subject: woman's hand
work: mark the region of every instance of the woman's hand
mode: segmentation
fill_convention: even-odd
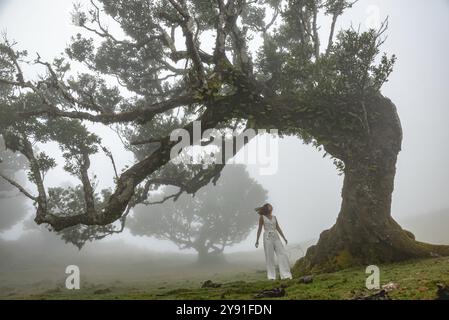
[[[287,245],[288,243],[287,239],[284,237],[285,244]]]
[[[259,243],[260,242],[256,241],[255,246],[257,249],[259,247]]]

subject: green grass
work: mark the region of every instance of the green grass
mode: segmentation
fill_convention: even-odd
[[[122,282],[118,281],[110,281],[102,283],[94,283],[83,281],[81,290],[67,290],[61,285],[38,292],[26,293],[26,291],[18,291],[3,292],[0,298],[5,299],[180,299],[184,300],[193,299],[254,299],[254,295],[261,290],[268,289],[285,284],[286,288],[286,296],[278,299],[351,299],[354,295],[367,294],[371,293],[365,288],[365,282],[367,275],[363,266],[332,273],[316,275],[312,284],[299,284],[297,279],[278,281],[266,281],[264,272],[255,270],[244,272],[235,271],[215,273],[209,273],[205,279],[201,273],[172,276],[168,275],[152,279]],[[381,273],[381,285],[391,282],[398,284],[399,288],[388,293],[392,299],[434,299],[436,295],[436,283],[449,283],[449,257],[415,261],[411,261],[393,264],[379,265]],[[201,282],[208,279],[224,284],[219,288],[200,288]]]

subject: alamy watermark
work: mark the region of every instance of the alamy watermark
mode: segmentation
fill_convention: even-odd
[[[370,274],[367,278],[365,283],[366,287],[368,290],[372,290],[376,289],[376,290],[380,289],[380,270],[378,266],[374,265],[370,265],[366,268],[365,272],[366,274]]]
[[[184,129],[179,129],[173,130],[170,136],[170,141],[180,141],[171,149],[170,158],[173,163],[197,164],[201,164],[205,166],[216,164],[234,164],[241,163],[249,165],[258,165],[260,175],[272,175],[276,173],[278,169],[279,152],[278,143],[278,129],[272,129],[268,130],[262,129],[246,129],[241,132],[234,130],[231,134],[223,132],[217,129],[207,129],[202,133],[200,121],[194,121],[193,125],[192,138],[189,131]],[[202,145],[203,140],[208,140],[207,145]],[[245,146],[247,141],[254,141],[255,143],[249,143]]]
[[[70,290],[79,290],[80,288],[80,270],[78,266],[74,265],[70,265],[66,267],[65,272],[65,273],[69,275],[66,279],[65,284],[66,288]]]

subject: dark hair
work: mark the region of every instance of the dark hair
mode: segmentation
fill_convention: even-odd
[[[260,207],[255,209],[258,214],[263,215],[269,215],[273,209],[272,205],[268,203],[267,203]]]

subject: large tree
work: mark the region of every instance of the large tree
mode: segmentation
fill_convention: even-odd
[[[295,135],[325,150],[345,174],[341,208],[336,224],[322,233],[318,242],[295,267],[297,271],[330,270],[356,263],[372,263],[449,253],[449,247],[419,243],[394,221],[390,213],[397,155],[401,147],[402,131],[395,105],[379,91],[392,69],[394,58],[383,55],[377,60],[386,24],[379,29],[362,32],[352,29],[335,32],[336,20],[351,4],[344,0],[212,0],[127,0],[105,1],[93,3],[87,13],[78,7],[73,14],[75,23],[101,41],[77,34],[63,56],[49,63],[38,57],[33,61],[26,58],[26,52],[17,50],[13,43],[4,40],[0,47],[0,83],[5,94],[1,101],[0,130],[9,149],[23,153],[30,163],[30,179],[36,186],[37,194],[24,193],[36,203],[36,223],[50,225],[56,232],[73,226],[102,227],[124,219],[132,206],[146,198],[148,191],[159,185],[176,185],[184,192],[193,193],[219,175],[223,165],[207,166],[192,176],[167,167],[170,162],[170,151],[177,142],[170,140],[169,131],[173,126],[184,127],[193,139],[193,120],[201,121],[201,131],[213,128],[276,128],[283,134]],[[139,149],[141,156],[133,165],[116,174],[116,189],[97,195],[89,170],[91,156],[103,150],[113,161],[113,155],[101,147],[101,139],[85,126],[89,121],[109,125],[119,124],[127,134],[124,141],[130,149]],[[83,199],[82,210],[56,210],[52,205],[60,194],[45,187],[43,174],[55,165],[48,154],[34,152],[33,143],[58,142],[66,159],[65,170],[79,178]],[[35,63],[47,71],[37,80],[27,80],[21,68],[27,63]],[[330,33],[321,39],[318,21],[323,14],[330,20]],[[76,75],[70,72],[70,60],[82,63],[91,71]],[[104,23],[104,15],[121,29],[123,34],[113,34]],[[143,139],[132,140],[144,128],[151,129]],[[117,79],[117,87],[111,86],[109,79]]]
[[[246,239],[250,232],[257,224],[257,216],[254,211],[254,204],[266,202],[267,193],[248,173],[243,165],[229,165],[223,171],[216,185],[210,184],[202,188],[193,196],[185,194],[179,196],[176,201],[171,199],[167,202],[150,204],[136,207],[131,218],[127,221],[127,226],[133,234],[139,235],[152,236],[175,243],[181,249],[194,249],[198,254],[198,263],[218,262],[223,260],[223,250]],[[162,194],[158,194],[160,199],[180,191],[175,187],[165,187]]]

